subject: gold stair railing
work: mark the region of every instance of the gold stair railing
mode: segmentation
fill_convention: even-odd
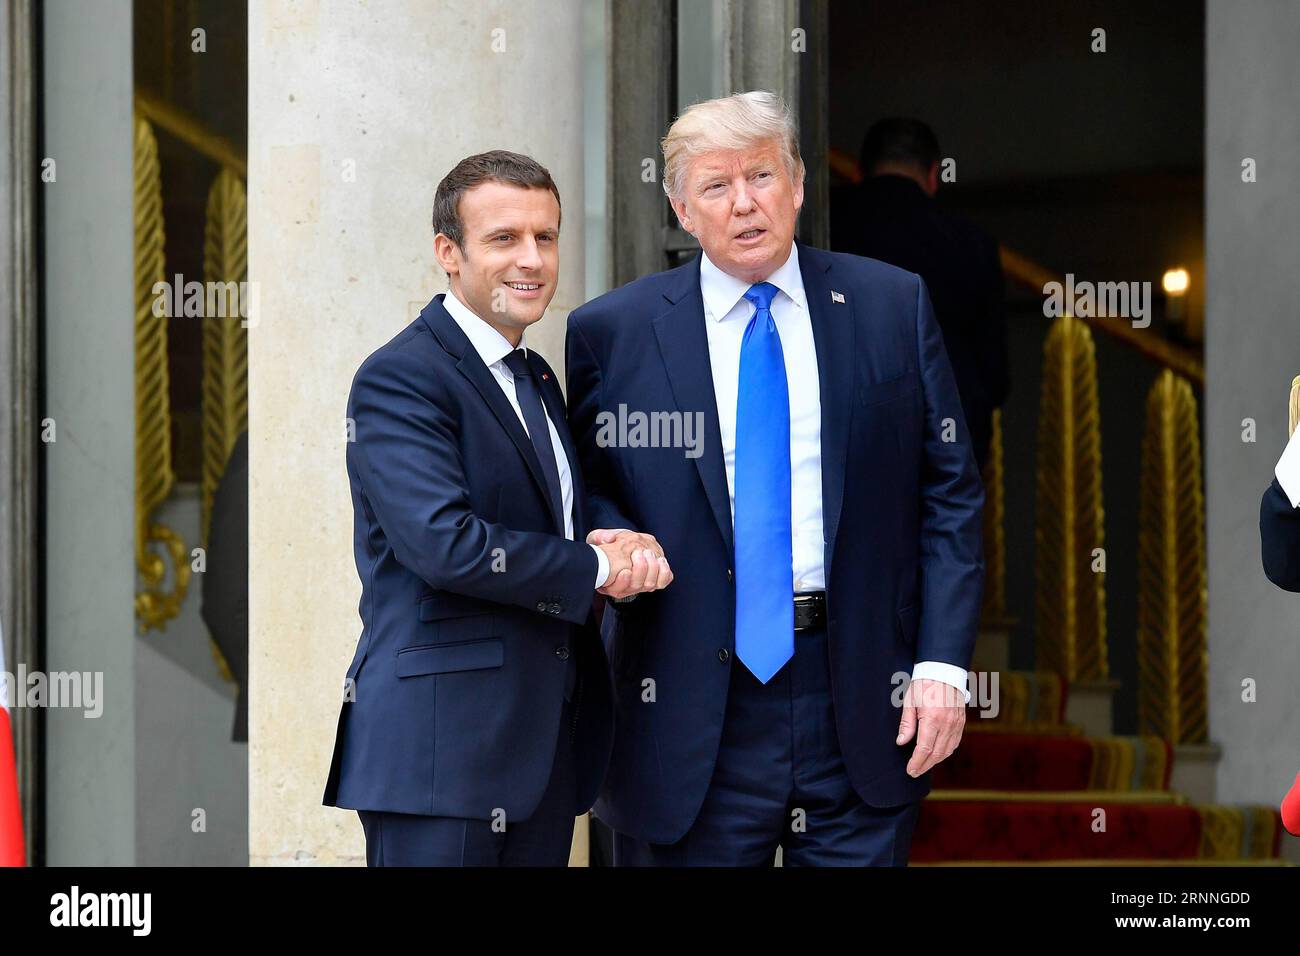
[[[1190,350],[1143,329],[1135,328],[1129,323],[1105,317],[1088,316],[1079,318],[1092,329],[1117,340],[1127,347],[1176,372],[1197,386],[1203,388],[1205,383],[1204,363],[1200,357]],[[999,246],[999,252],[1003,271],[1009,279],[1026,289],[1042,294],[1049,283],[1065,284],[1063,277],[1005,246]]]

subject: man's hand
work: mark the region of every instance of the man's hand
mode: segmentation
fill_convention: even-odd
[[[610,574],[604,586],[597,589],[599,593],[617,599],[664,588],[672,581],[673,575],[662,548],[653,536],[621,529],[599,529],[591,531],[585,541],[601,549],[610,561]]]
[[[919,722],[920,730],[916,746],[907,766],[907,772],[914,777],[918,777],[949,756],[959,746],[965,722],[965,695],[963,691],[942,681],[923,678],[909,683],[905,696],[903,711],[896,743],[902,747],[912,739]]]

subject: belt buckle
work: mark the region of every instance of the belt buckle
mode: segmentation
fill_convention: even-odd
[[[817,625],[814,620],[816,616],[815,611],[824,599],[822,592],[799,594],[794,595],[795,631],[811,629]],[[801,608],[804,612],[803,616],[806,623],[800,625],[799,620]]]

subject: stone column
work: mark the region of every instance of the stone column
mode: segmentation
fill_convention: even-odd
[[[52,419],[54,429],[41,447],[46,471],[45,527],[46,671],[102,675],[102,716],[87,718],[81,708],[52,707],[46,712],[47,860],[49,865],[132,865],[135,861],[136,762],[135,758],[134,353],[132,6],[129,0],[107,0],[101,3],[47,3],[43,13],[45,156],[53,162],[54,181],[43,182],[44,222],[45,405],[30,428]]]
[[[582,46],[581,2],[412,2],[369,5],[336,2],[263,2],[249,5],[249,279],[257,284],[261,307],[249,335],[250,416],[250,857],[253,864],[364,863],[364,841],[356,813],[321,806],[344,675],[361,629],[357,609],[360,587],[352,555],[352,514],[345,468],[345,405],[351,380],[362,359],[405,326],[446,282],[433,260],[430,218],[437,181],[463,156],[499,146],[532,155],[551,170],[562,195],[561,280],[550,314],[528,338],[558,371],[562,370],[564,322],[583,293]]]
[[[30,0],[2,0],[0,14],[6,29],[0,34],[0,73],[10,79],[0,87],[0,205],[0,308],[9,319],[0,340],[0,402],[9,414],[0,415],[0,458],[6,465],[0,472],[0,630],[6,670],[14,674],[20,662],[31,665],[35,656],[40,569],[31,558],[37,551],[37,470],[39,413],[37,352],[38,316],[35,214],[37,195],[35,66],[35,15]],[[13,712],[13,735],[28,858],[31,862],[39,808],[36,798],[36,712],[17,708]]]
[[[1295,742],[1300,726],[1295,694],[1300,682],[1300,600],[1272,586],[1261,569],[1258,504],[1286,442],[1287,395],[1292,378],[1300,372],[1300,334],[1295,277],[1300,238],[1300,192],[1296,191],[1295,158],[1300,150],[1295,91],[1300,90],[1300,61],[1295,57],[1294,38],[1300,35],[1300,7],[1288,0],[1264,0],[1244,6],[1227,0],[1209,0],[1206,9],[1206,258],[1207,264],[1205,454],[1209,591],[1209,720],[1213,738],[1224,747],[1216,784],[1218,801],[1278,804],[1300,770]],[[1256,422],[1255,441],[1243,441],[1244,419]],[[1254,161],[1255,182],[1243,182],[1243,160]],[[1255,703],[1243,702],[1243,680],[1255,685]]]

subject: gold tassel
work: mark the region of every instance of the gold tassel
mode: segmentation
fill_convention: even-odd
[[[1103,552],[1103,518],[1100,429],[1095,349],[1090,330],[1078,319],[1067,314],[1055,321],[1045,343],[1037,454],[1036,549],[1036,640],[1039,652],[1038,668],[1057,672],[1069,681],[1100,680],[1108,676],[1104,571],[1092,569]]]
[[[203,382],[202,395],[203,447],[201,502],[201,526],[205,546],[209,537],[212,503],[235,442],[247,426],[247,333],[239,305],[248,306],[242,297],[247,277],[247,207],[244,186],[237,175],[227,167],[219,173],[210,189],[206,208],[204,259],[204,279],[211,283],[228,283],[225,314],[207,315],[203,320]],[[234,675],[215,641],[210,640],[210,649],[223,679],[233,681]]]
[[[1175,744],[1204,743],[1208,738],[1207,677],[1207,587],[1199,416],[1190,383],[1167,369],[1161,373],[1148,394],[1141,460],[1138,558],[1137,656],[1138,660],[1138,722],[1140,733],[1159,735]]]
[[[134,149],[135,357],[135,490],[136,562],[144,588],[136,595],[135,608],[143,631],[162,627],[178,613],[188,587],[190,571],[185,545],[175,531],[151,521],[152,514],[167,497],[174,483],[170,439],[171,421],[168,385],[167,316],[154,316],[155,283],[165,282],[164,232],[160,171],[156,139],[148,123],[136,116]],[[173,564],[173,585],[170,592],[161,590],[167,563],[149,548],[154,542],[163,545]]]
[[[238,309],[227,308],[228,315],[208,315],[203,320],[203,378],[202,401],[203,439],[202,503],[203,540],[207,542],[213,497],[235,442],[247,426],[247,332]],[[240,291],[247,278],[246,201],[243,184],[231,170],[222,169],[209,191],[206,212],[204,258],[204,277],[207,282],[232,284],[235,295],[226,295],[228,307],[240,303]]]

